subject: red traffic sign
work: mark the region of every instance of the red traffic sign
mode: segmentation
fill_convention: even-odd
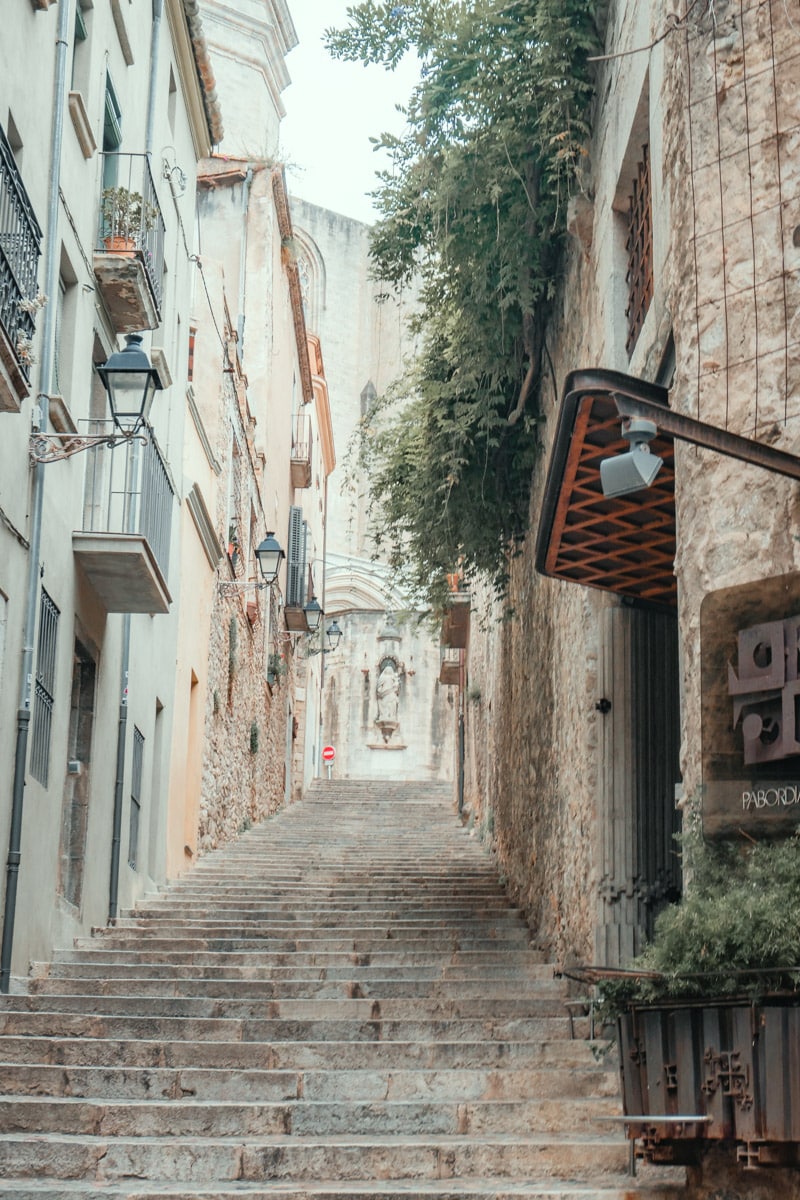
[[[336,754],[335,748],[330,744],[322,749],[322,760],[326,763],[331,763],[335,760]]]

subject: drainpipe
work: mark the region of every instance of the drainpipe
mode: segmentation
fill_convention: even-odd
[[[120,701],[112,827],[109,891],[108,924],[112,924],[117,918],[121,848],[121,840],[128,705],[128,693],[131,635],[131,613],[125,613],[123,621],[120,680]],[[149,163],[153,146],[158,76],[158,68],[163,0],[152,0],[152,21],[148,102],[145,142],[145,152]],[[129,521],[133,521],[132,508],[129,512]]]
[[[152,0],[152,21],[150,61],[150,72],[145,146],[145,152],[149,159],[153,147],[158,75],[161,23],[163,7],[163,0]]]
[[[244,360],[244,343],[245,321],[247,244],[249,199],[254,171],[249,165],[243,185],[242,206],[242,239],[240,253],[239,302],[239,312],[237,324],[239,355],[240,361]]]
[[[465,783],[465,698],[466,682],[465,651],[460,651],[461,660],[459,670],[458,726],[457,733],[458,738],[457,755],[457,789],[458,811],[459,815],[463,814]]]
[[[21,845],[27,748],[31,712],[34,642],[38,603],[44,482],[44,464],[36,464],[33,469],[27,588],[18,712],[2,945],[0,952],[0,993],[9,992]],[[46,430],[48,420],[45,397],[51,390],[54,359],[60,260],[58,230],[60,175],[67,87],[68,36],[74,25],[74,6],[66,0],[59,7],[54,85],[54,106],[51,136],[50,175],[45,256],[45,293],[51,300],[44,310],[40,391],[32,416],[32,427],[35,432]]]
[[[108,925],[116,920],[118,913],[118,900],[124,777],[128,703],[128,681],[130,654],[131,628],[131,613],[125,613],[123,623],[121,678],[120,685],[120,701],[113,814],[109,894]]]

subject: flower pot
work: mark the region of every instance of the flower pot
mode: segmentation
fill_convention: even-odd
[[[108,236],[103,239],[106,250],[111,252],[120,253],[133,253],[137,247],[133,238],[118,236],[113,236]]]

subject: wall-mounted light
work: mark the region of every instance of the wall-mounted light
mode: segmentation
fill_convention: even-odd
[[[262,578],[258,580],[254,579],[244,581],[224,580],[218,580],[217,587],[219,593],[224,595],[233,594],[250,590],[262,590],[272,587],[276,582],[280,568],[281,561],[285,558],[285,553],[272,532],[268,532],[266,536],[255,550],[254,555],[258,563]]]
[[[304,612],[308,628],[308,632],[313,635],[319,628],[325,614],[316,598],[313,594],[311,599],[304,607]]]
[[[335,617],[328,627],[325,635],[328,645],[308,649],[307,656],[313,656],[321,653],[323,654],[336,651],[343,635],[343,633]]]
[[[48,463],[63,460],[85,450],[104,445],[110,448],[135,439],[146,442],[150,411],[156,390],[164,390],[159,374],[142,348],[142,335],[128,334],[124,350],[113,352],[105,363],[96,369],[108,396],[113,422],[119,432],[86,436],[71,432],[34,432],[31,436],[29,450],[31,460],[37,463]],[[43,394],[38,397],[40,402],[49,402],[51,398]]]
[[[630,442],[630,449],[626,452],[600,461],[600,477],[603,494],[608,497],[622,496],[651,486],[663,464],[663,460],[651,452],[648,443],[657,435],[657,426],[653,420],[633,417],[622,420],[622,436]]]

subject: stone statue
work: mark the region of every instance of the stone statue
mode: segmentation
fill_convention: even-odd
[[[398,708],[400,684],[394,664],[389,660],[383,667],[379,676],[376,690],[378,706],[377,724],[381,726],[388,725],[396,725],[398,720]]]

